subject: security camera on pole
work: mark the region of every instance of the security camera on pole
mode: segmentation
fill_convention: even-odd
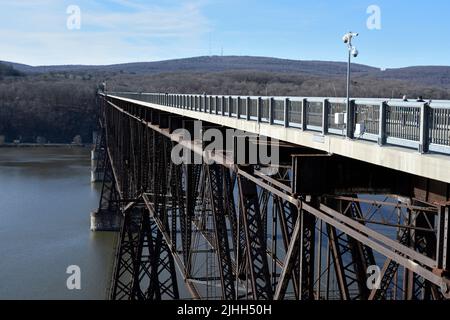
[[[358,50],[352,44],[352,39],[360,34],[352,32],[349,32],[343,36],[343,43],[347,44],[348,50],[348,55],[347,78],[347,104],[346,108],[347,124],[347,137],[353,138],[353,110],[351,110],[350,95],[350,90],[351,68],[351,60],[352,56],[356,58],[359,54]]]

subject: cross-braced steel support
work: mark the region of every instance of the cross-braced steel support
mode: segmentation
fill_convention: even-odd
[[[275,165],[229,162],[234,156],[227,151],[219,150],[207,154],[208,162],[174,163],[172,151],[182,145],[184,155],[205,157],[204,146],[195,135],[196,130],[203,132],[211,128],[224,132],[225,128],[209,123],[195,129],[192,119],[172,115],[170,111],[137,104],[115,97],[103,96],[101,119],[104,134],[103,147],[105,172],[99,209],[123,216],[117,250],[110,297],[114,299],[151,300],[184,298],[188,294],[196,299],[371,299],[449,299],[450,244],[449,239],[450,199],[437,201],[433,190],[423,190],[423,181],[415,184],[415,177],[398,176],[387,168],[385,181],[381,178],[384,168],[377,168],[365,178],[367,164],[327,154],[317,154],[311,150],[297,146],[285,146],[282,163]],[[369,272],[374,266],[380,269],[379,281],[374,281]],[[346,173],[355,170],[361,177],[354,181],[348,181]],[[192,136],[187,138],[174,129],[184,127]],[[405,182],[392,188],[390,178]],[[182,277],[187,291],[179,290],[178,283]],[[385,190],[399,191],[395,196]],[[358,176],[353,172],[349,175],[354,179]],[[208,108],[204,100],[201,108]],[[251,143],[261,144],[256,138]]]

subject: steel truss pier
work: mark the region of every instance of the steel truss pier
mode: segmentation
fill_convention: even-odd
[[[231,154],[216,152],[207,156],[215,162],[196,164],[176,164],[170,160],[173,146],[181,144],[193,155],[203,155],[203,145],[194,141],[187,141],[174,130],[183,128],[195,134],[194,120],[107,96],[101,95],[101,114],[104,185],[99,210],[122,217],[110,295],[110,299],[149,300],[172,299],[234,299],[373,300],[449,299],[450,271],[449,238],[450,186],[445,183],[290,144],[280,143],[280,166],[270,167],[260,164],[237,164],[230,160]],[[225,129],[218,124],[203,123],[203,128]]]

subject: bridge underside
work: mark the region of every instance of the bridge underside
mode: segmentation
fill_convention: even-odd
[[[149,300],[187,298],[204,299],[371,299],[448,299],[449,271],[450,262],[448,228],[450,209],[450,188],[449,184],[298,146],[280,143],[280,163],[277,167],[229,161],[233,156],[226,152],[209,154],[214,163],[177,164],[170,160],[174,146],[181,145],[194,156],[203,154],[203,145],[184,138],[175,129],[184,128],[195,136],[194,120],[112,98],[103,98],[101,107],[102,143],[104,176],[102,198],[99,211],[123,217],[110,295],[111,299]],[[203,128],[227,129],[214,124],[203,123]],[[372,270],[379,271],[379,277],[372,277]],[[261,145],[257,138],[247,143]]]

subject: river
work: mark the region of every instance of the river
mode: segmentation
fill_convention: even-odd
[[[116,237],[116,233],[94,233],[90,231],[90,212],[98,206],[100,185],[90,185],[90,161],[89,150],[85,148],[55,147],[48,148],[0,148],[0,299],[105,299],[109,288]],[[81,290],[68,290],[66,283],[69,276],[66,272],[68,267],[74,265],[79,266],[81,273]]]

